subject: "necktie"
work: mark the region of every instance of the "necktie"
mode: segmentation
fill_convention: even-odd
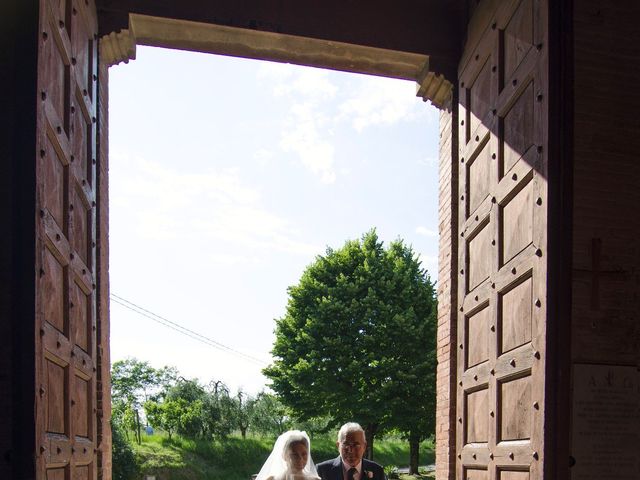
[[[349,469],[347,473],[347,480],[354,480],[357,469],[353,467]]]

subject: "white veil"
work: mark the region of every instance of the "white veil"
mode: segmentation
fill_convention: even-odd
[[[266,480],[272,477],[276,480],[283,480],[318,479],[319,477],[315,465],[312,460],[310,442],[308,435],[304,431],[294,430],[290,430],[279,436],[275,443],[272,451],[259,472],[255,480]],[[309,451],[306,465],[300,474],[294,475],[290,472],[285,458],[290,444],[303,441],[307,444]]]

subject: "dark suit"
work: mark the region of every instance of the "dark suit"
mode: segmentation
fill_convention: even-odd
[[[343,467],[341,457],[339,456],[332,460],[328,460],[320,463],[316,466],[318,473],[322,480],[347,480],[343,478]],[[362,461],[362,465],[361,480],[369,480],[368,475],[364,472],[370,472],[374,475],[371,480],[386,480],[383,467],[376,463],[363,458]]]

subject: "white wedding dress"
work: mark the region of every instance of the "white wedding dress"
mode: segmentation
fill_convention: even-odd
[[[267,477],[266,480],[318,480],[321,478],[316,474],[312,474],[300,473],[296,474],[292,473],[282,473],[282,474],[274,476]]]
[[[310,449],[310,442],[306,433],[300,431],[295,430],[286,432],[279,436],[275,443],[272,451],[262,467],[255,480],[321,480],[318,474],[312,459]],[[302,471],[293,472],[286,459],[286,450],[291,443],[299,443],[303,438],[309,449],[306,463]]]

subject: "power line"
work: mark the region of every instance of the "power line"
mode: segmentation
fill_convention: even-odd
[[[155,322],[167,327],[184,335],[214,348],[243,357],[245,359],[261,365],[268,365],[264,361],[250,355],[244,353],[199,333],[185,327],[177,323],[167,319],[155,313],[117,295],[111,294],[111,300],[130,310]]]
[[[157,314],[111,292],[110,299],[116,303],[155,322],[171,329],[200,342],[219,350],[242,357],[247,360],[260,365],[267,365],[266,362],[221,343],[213,339],[181,325]]]

